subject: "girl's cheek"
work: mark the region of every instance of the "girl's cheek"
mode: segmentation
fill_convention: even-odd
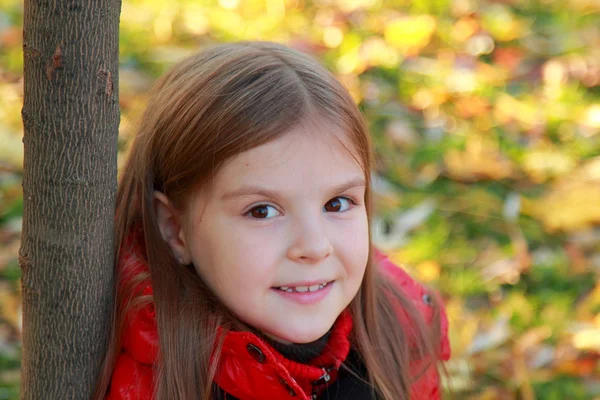
[[[365,265],[368,259],[369,247],[369,240],[368,223],[365,216],[364,220],[359,219],[355,220],[348,226],[341,230],[338,236],[338,246],[341,250],[342,256],[349,258],[348,263],[354,266],[360,266]]]
[[[368,223],[366,215],[361,215],[356,216],[355,218],[340,221],[335,225],[338,232],[338,236],[343,236],[346,240],[350,239],[353,243],[357,244],[362,240],[368,241]]]
[[[252,257],[253,260],[258,258],[262,259],[269,258],[272,253],[277,252],[283,246],[285,246],[285,238],[287,234],[281,225],[273,224],[259,226],[249,226],[239,227],[232,231],[232,237],[235,243],[231,243],[246,257]]]

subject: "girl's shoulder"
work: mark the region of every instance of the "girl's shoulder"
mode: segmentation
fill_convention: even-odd
[[[396,286],[407,298],[411,300],[424,319],[427,324],[432,325],[435,320],[436,308],[439,308],[440,337],[441,341],[440,346],[440,355],[443,360],[448,360],[451,354],[450,345],[448,337],[448,320],[445,308],[439,295],[416,280],[411,277],[405,270],[393,262],[384,254],[375,250],[375,260],[381,275],[391,280]],[[400,319],[405,319],[401,314]]]

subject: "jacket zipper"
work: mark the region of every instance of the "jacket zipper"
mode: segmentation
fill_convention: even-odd
[[[320,378],[313,382],[312,387],[312,389],[311,400],[317,400],[318,398],[318,394],[321,386],[326,384],[330,381],[331,377],[329,373],[331,371],[335,368],[334,367],[331,367],[327,368],[322,368],[323,372],[323,374]]]

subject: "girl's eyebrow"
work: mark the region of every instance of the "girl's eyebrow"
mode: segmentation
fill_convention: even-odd
[[[232,191],[227,192],[221,196],[221,200],[225,200],[239,197],[255,195],[262,195],[260,196],[275,198],[279,196],[278,192],[258,185],[246,185]],[[336,186],[331,189],[332,192],[339,193],[357,187],[366,187],[366,180],[362,177],[358,177]]]

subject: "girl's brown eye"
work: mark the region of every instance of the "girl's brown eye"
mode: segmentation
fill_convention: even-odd
[[[268,214],[268,210],[266,206],[260,206],[251,210],[251,215],[255,218],[266,218]]]
[[[269,205],[263,204],[264,205],[259,205],[251,209],[247,214],[253,218],[258,219],[266,219],[274,217],[280,215],[280,214],[274,207]]]
[[[349,209],[352,203],[351,202],[348,198],[341,197],[337,197],[327,202],[324,207],[325,211],[330,212],[336,212],[345,211]]]

